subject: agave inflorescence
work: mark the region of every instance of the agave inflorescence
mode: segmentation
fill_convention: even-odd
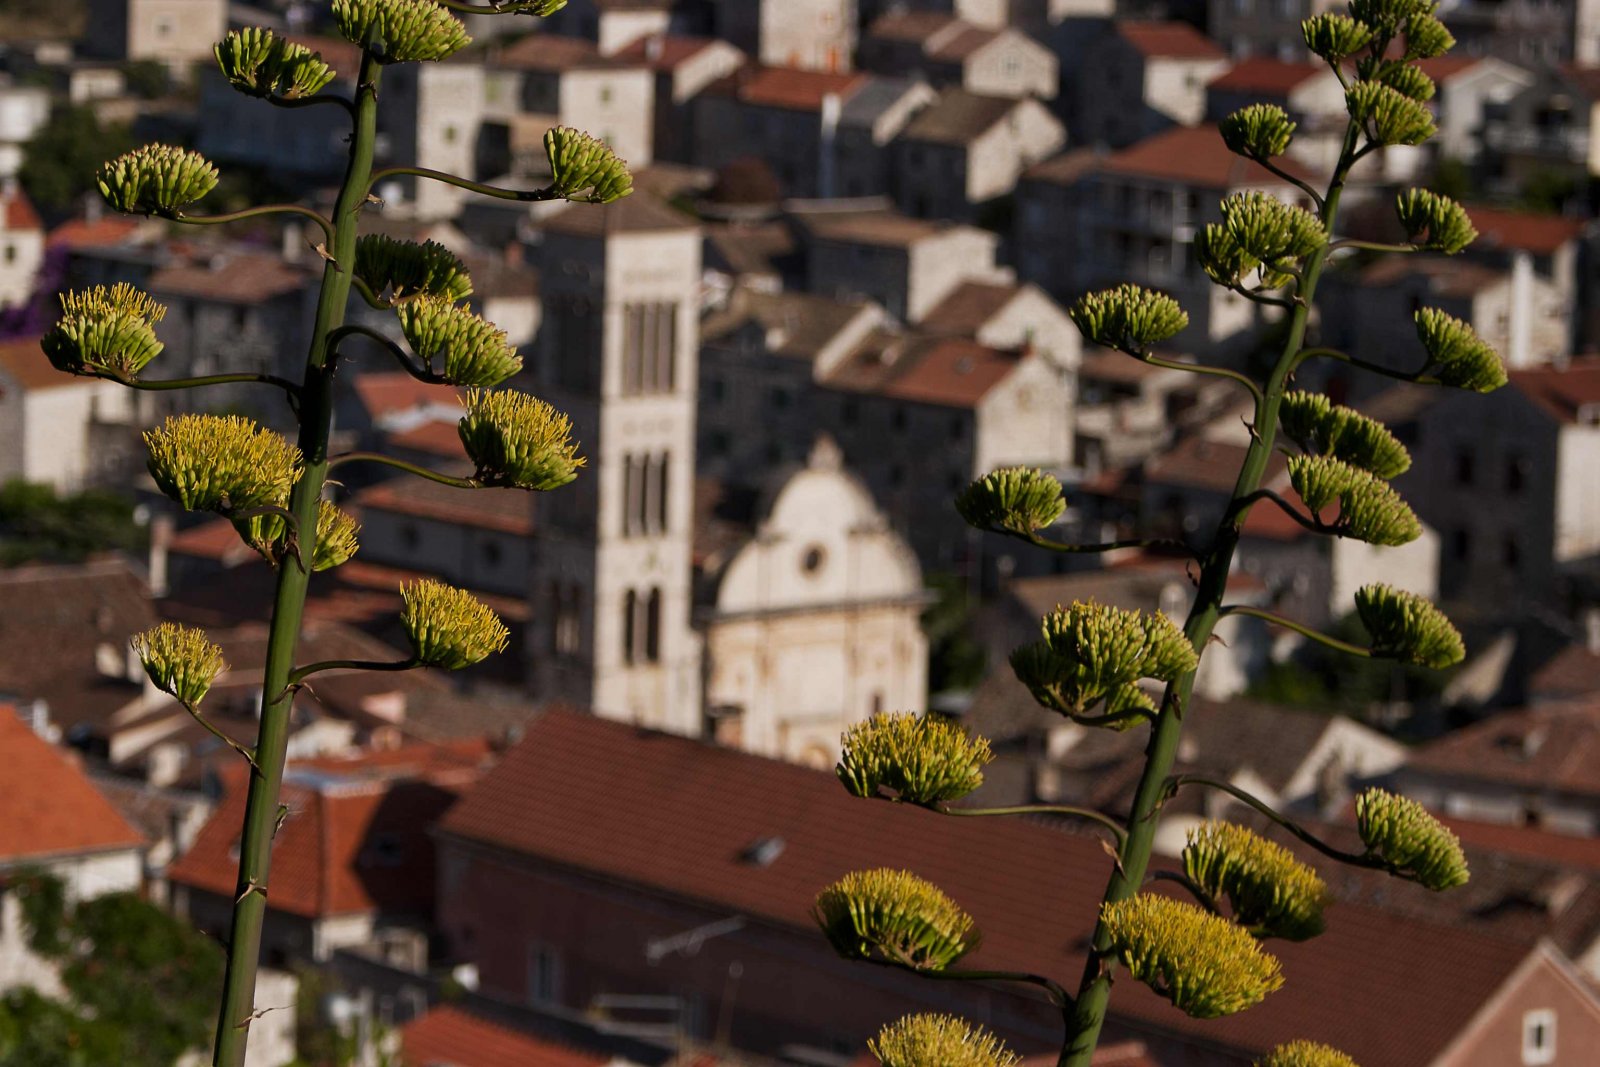
[[[404,605],[400,619],[418,662],[424,665],[449,670],[461,669],[479,662],[491,654],[504,651],[509,639],[509,633],[494,611],[470,593],[431,579],[421,579],[401,586],[400,590]]]
[[[221,649],[200,629],[172,623],[163,623],[132,638],[131,645],[152,683],[192,711],[198,707],[216,678],[227,669]]]
[[[1494,349],[1480,338],[1470,324],[1434,308],[1423,308],[1416,313],[1415,319],[1418,336],[1427,353],[1429,361],[1424,369],[1445,385],[1480,392],[1490,392],[1506,384],[1507,378],[1502,361]]]
[[[1182,858],[1186,875],[1214,898],[1227,898],[1235,920],[1259,936],[1301,941],[1320,934],[1325,927],[1323,912],[1329,895],[1326,885],[1313,869],[1296,859],[1288,850],[1234,823],[1211,821],[1191,831]]]
[[[1440,610],[1423,597],[1382,584],[1371,584],[1361,588],[1354,594],[1358,615],[1371,636],[1371,650],[1374,655],[1437,669],[1448,667],[1460,662],[1466,656],[1461,634]]]
[[[161,144],[148,144],[105,164],[99,172],[97,185],[109,205],[123,213],[177,216],[186,208],[199,201],[216,186],[219,176],[216,168],[197,152]]]
[[[287,40],[266,29],[249,27],[231,32],[214,46],[214,53],[223,74],[234,88],[247,95],[294,100],[314,95],[332,81],[337,73],[317,53],[304,46]]]
[[[462,22],[433,0],[333,0],[332,13],[339,32],[352,43],[370,49],[379,63],[444,60],[471,41]]]
[[[1351,1057],[1328,1045],[1302,1040],[1297,1040],[1278,1046],[1261,1059],[1256,1061],[1254,1067],[1359,1067]]]
[[[1465,884],[1469,879],[1468,865],[1456,836],[1415,800],[1375,788],[1365,791],[1356,798],[1357,828],[1369,852],[1386,863],[1397,873],[1435,891]]]
[[[1262,160],[1282,155],[1287,149],[1297,126],[1283,108],[1272,104],[1259,103],[1249,105],[1227,116],[1219,125],[1219,131],[1227,147],[1236,154]]]
[[[893,791],[897,798],[908,803],[930,805],[961,798],[983,783],[982,768],[993,759],[987,740],[970,736],[960,725],[932,714],[891,713],[877,716],[849,728],[843,736],[843,752],[835,772],[852,794],[863,797],[877,796],[883,787]]]
[[[62,372],[80,375],[105,375],[126,381],[133,379],[164,349],[153,328],[165,315],[165,306],[124,282],[61,295],[62,316],[41,340],[41,346],[53,366]]]
[[[1398,218],[1410,241],[1420,247],[1449,254],[1459,253],[1474,241],[1478,235],[1463,207],[1453,200],[1427,190],[1412,188],[1398,194],[1396,207]]]
[[[977,938],[972,919],[939,888],[909,872],[883,868],[849,873],[817,894],[812,913],[819,927],[839,954],[847,958],[876,958],[919,970],[942,971],[976,946]]]
[[[1329,63],[1339,63],[1365,48],[1372,40],[1373,32],[1371,27],[1345,14],[1322,13],[1302,22],[1303,38],[1309,50]]]
[[[1287,463],[1291,484],[1314,514],[1319,514],[1336,503],[1339,508],[1337,520],[1329,526],[1330,532],[1376,545],[1401,545],[1416,540],[1422,532],[1419,520],[1394,489],[1372,473],[1337,459],[1316,455],[1291,456]]]
[[[1131,284],[1123,284],[1108,290],[1087,294],[1074,303],[1069,314],[1084,336],[1094,343],[1143,357],[1151,346],[1169,340],[1188,326],[1188,316],[1171,296]]]
[[[593,203],[608,203],[628,195],[632,189],[632,178],[625,163],[600,139],[571,127],[557,126],[546,133],[544,143],[553,178],[551,188],[555,195],[568,200],[580,200]]]
[[[469,310],[443,297],[423,296],[398,306],[397,315],[408,344],[427,369],[448,384],[470,387],[491,387],[501,384],[522,369],[522,360],[508,340],[505,332]]]
[[[381,296],[387,292],[391,301],[398,302],[425,295],[457,302],[472,294],[472,283],[466,268],[458,257],[443,246],[431,240],[420,243],[404,241],[381,235],[362,235],[356,242],[355,275],[376,295]]]
[[[161,427],[143,434],[149,451],[148,469],[160,490],[187,510],[236,512],[285,501],[301,469],[300,451],[280,435],[239,416],[181,415],[169,417]]]
[[[1337,459],[1384,479],[1394,478],[1409,469],[1412,460],[1403,444],[1382,424],[1353,410],[1333,403],[1324,394],[1294,391],[1283,395],[1279,416],[1284,433],[1309,453]]]
[[[1054,524],[1065,513],[1066,503],[1060,481],[1056,477],[1036,468],[1010,467],[996,470],[974,481],[958,495],[954,504],[964,520],[975,528],[1014,535],[1026,538]]]
[[[467,453],[477,466],[476,479],[483,484],[544,491],[570,483],[584,463],[570,437],[571,421],[546,402],[513,390],[496,391],[470,390],[463,401],[466,413],[459,423],[459,434]]]
[[[937,1014],[919,1014],[904,1017],[884,1027],[876,1037],[868,1042],[869,1049],[884,1067],[1019,1067],[1022,1060],[988,1031],[952,1016]]]
[[[1133,975],[1187,1014],[1197,1018],[1216,1018],[1252,1007],[1284,983],[1277,959],[1264,951],[1245,929],[1197,906],[1163,896],[1142,893],[1105,906],[1101,915],[1115,955]]]
[[[1433,115],[1425,105],[1387,84],[1375,81],[1362,81],[1352,84],[1347,92],[1347,106],[1352,116],[1362,123],[1370,140],[1378,145],[1418,145],[1432,136],[1436,131]]]
[[[1041,641],[1015,650],[1011,661],[1014,671],[1041,704],[1070,715],[1080,715],[1100,700],[1108,700],[1107,715],[1150,706],[1148,701],[1136,696],[1139,680],[1171,681],[1193,669],[1198,661],[1192,646],[1179,628],[1162,612],[1147,613],[1088,602],[1074,602],[1043,617]]]

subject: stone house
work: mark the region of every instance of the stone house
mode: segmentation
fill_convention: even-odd
[[[669,0],[571,0],[566,5],[541,21],[546,32],[575,36],[594,42],[602,54],[612,55],[647,37],[664,35],[670,31],[673,3]]]
[[[523,595],[529,587],[532,566],[533,504],[526,493],[511,489],[487,489],[465,492],[433,482],[391,479],[355,493],[344,505],[362,521],[361,558],[374,563],[433,573],[456,586],[508,596]],[[427,425],[440,427],[453,442],[461,468],[468,467],[453,421]]]
[[[1486,103],[1481,138],[1485,153],[1498,174],[1509,185],[1514,186],[1532,175],[1553,170],[1583,181],[1600,172],[1600,124],[1596,120],[1600,107],[1600,66],[1543,66],[1533,68],[1537,75],[1532,84],[1499,102]]]
[[[862,40],[858,59],[862,68],[886,75],[920,74],[937,87],[956,86],[982,95],[1054,99],[1059,89],[1058,61],[1052,52],[1032,38],[1014,29],[983,29],[954,16],[930,13],[901,12],[885,15],[870,24]]]
[[[622,60],[649,67],[655,76],[654,99],[653,156],[659,160],[684,163],[691,162],[695,141],[693,123],[696,112],[694,101],[708,86],[734,73],[745,61],[744,54],[727,42],[712,38],[650,34],[634,40],[614,53]]]
[[[212,62],[212,46],[224,36],[228,25],[226,0],[91,0],[87,13],[85,51],[92,56],[121,60],[153,60],[166,64],[175,77],[188,81],[194,64]]]
[[[38,336],[0,342],[0,481],[16,478],[50,485],[63,494],[113,482],[124,472],[135,449],[133,430],[138,426],[136,393],[114,382],[62,374],[51,365],[40,348]]]
[[[988,204],[1011,193],[1024,169],[1055,154],[1067,140],[1064,128],[1038,100],[979,95],[963,89],[945,89],[934,102],[916,114],[895,139],[892,148],[893,193],[898,206],[908,214],[926,218],[972,220]]]
[[[1348,120],[1344,88],[1338,76],[1324,63],[1312,61],[1309,52],[1291,62],[1263,55],[1237,61],[1206,85],[1206,121],[1215,122],[1252,103],[1275,104],[1283,108],[1297,125],[1288,155],[1314,169],[1329,171],[1337,159]]]
[[[1239,295],[1211,284],[1194,257],[1193,237],[1203,225],[1220,219],[1219,202],[1230,194],[1259,191],[1296,203],[1306,199],[1297,188],[1226,149],[1215,127],[1175,127],[1121,151],[1102,156],[1073,151],[1028,170],[1019,185],[1014,236],[1019,277],[1039,284],[1064,303],[1085,292],[1130,281],[1172,294],[1190,315],[1190,328],[1173,340],[1172,345],[1199,352],[1229,348],[1244,341],[1267,320],[1260,307]],[[1315,180],[1313,173],[1287,159],[1281,164],[1303,180]]]
[[[895,187],[894,159],[891,144],[914,118],[938,99],[938,93],[919,78],[877,76],[848,99],[841,107],[838,126],[834,134],[831,192],[842,198],[887,197]]]
[[[856,47],[857,29],[856,0],[714,0],[716,35],[732,43],[761,64],[834,73],[850,70]]]
[[[551,711],[529,723],[526,736],[439,824],[439,915],[453,958],[476,965],[482,993],[509,1002],[556,1005],[579,1013],[616,992],[684,998],[702,1005],[700,1020],[728,1018],[731,1045],[761,1054],[798,1046],[851,1056],[885,1021],[910,1011],[940,1010],[984,1019],[1023,1054],[1043,1053],[1059,1040],[1059,1021],[1043,999],[986,985],[937,983],[839,960],[816,933],[809,911],[817,889],[850,869],[905,866],[944,888],[972,914],[985,935],[971,965],[1070,976],[1082,970],[1081,947],[1111,864],[1097,838],[1025,821],[934,820],[904,805],[862,802],[846,795],[831,775],[584,716]],[[1533,1022],[1557,1039],[1549,1064],[1580,1067],[1600,1035],[1600,1005],[1572,964],[1549,944],[1485,936],[1472,927],[1360,903],[1334,903],[1327,935],[1302,943],[1273,943],[1292,979],[1266,1002],[1241,1016],[1196,1023],[1130,983],[1119,985],[1105,1035],[1108,1043],[1138,1037],[1156,1062],[1244,1062],[1293,1037],[1332,1042],[1362,1062],[1497,1067],[1513,1061]],[[716,922],[727,931],[690,954],[646,964],[646,943]],[[730,965],[738,961],[737,1011],[726,1012]],[[1041,878],[1056,891],[1039,894]]]
[[[1600,335],[1588,321],[1596,317],[1594,286],[1585,281],[1582,266],[1590,254],[1587,245],[1593,235],[1586,219],[1544,215],[1475,203],[1464,205],[1479,236],[1464,254],[1470,260],[1510,274],[1514,284],[1530,290],[1529,297],[1534,299],[1548,289],[1554,297],[1543,305],[1551,318],[1566,319],[1569,327],[1568,342],[1572,351],[1587,351],[1587,340]],[[1534,336],[1544,339],[1554,330],[1551,323],[1539,321],[1538,313],[1520,319],[1513,307],[1512,320],[1517,326],[1503,352],[1515,365],[1542,362],[1537,351],[1528,351]]]
[[[12,178],[0,178],[0,312],[25,306],[33,299],[38,272],[44,260],[45,236],[42,223],[27,196]]]
[[[1088,49],[1072,76],[1070,128],[1074,142],[1123,148],[1175,126],[1194,126],[1204,119],[1206,104],[1206,85],[1228,66],[1227,54],[1210,38],[1183,22],[1117,21]]]
[[[537,33],[506,45],[492,46],[484,59],[487,63],[485,116],[512,125],[512,156],[533,158],[535,167],[543,162],[543,150],[537,143],[546,128],[565,124],[599,137],[633,167],[643,167],[653,160],[654,98],[655,76],[644,62],[604,53],[589,40]],[[520,136],[517,126],[529,126],[526,137]]]
[[[1271,57],[1286,61],[1303,60],[1307,54],[1300,23],[1314,15],[1338,8],[1333,0],[1208,0],[1206,7],[1206,25],[1211,36],[1225,47],[1235,59],[1253,55]]]
[[[484,66],[471,62],[397,64],[384,82],[383,102],[385,155],[391,161],[475,179],[491,177],[480,173],[478,163],[486,93]],[[471,194],[457,187],[425,178],[394,178],[380,195],[386,209],[425,220],[454,218]],[[393,184],[405,192],[396,197]]]
[[[1538,78],[1532,71],[1489,55],[1448,55],[1419,62],[1422,70],[1434,80],[1437,90],[1431,105],[1436,117],[1438,132],[1425,146],[1438,157],[1474,163],[1484,154],[1484,129],[1487,115],[1491,109],[1504,106],[1512,97],[1532,86]]]
[[[0,79],[0,180],[14,178],[22,163],[24,148],[38,130],[48,119],[52,97],[50,90],[42,86],[17,84],[13,79]]]
[[[1152,366],[1118,352],[1095,348],[1083,352],[1078,365],[1073,455],[1076,466],[1090,478],[1105,472],[1115,478],[1117,471],[1147,459],[1168,442],[1173,431],[1175,409],[1193,383],[1192,376],[1182,371]]]
[[[1536,71],[1565,64],[1600,65],[1600,10],[1589,0],[1556,0],[1550,3],[1523,1],[1506,4],[1474,2],[1456,4],[1447,14],[1449,27],[1459,43],[1459,52],[1469,55],[1488,55]]]

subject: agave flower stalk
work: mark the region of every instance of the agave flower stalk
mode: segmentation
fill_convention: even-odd
[[[312,219],[323,233],[326,262],[300,381],[246,373],[150,382],[138,376],[159,353],[160,305],[126,285],[71,295],[63,301],[63,319],[42,343],[49,359],[62,372],[108,378],[137,389],[166,389],[248,382],[279,388],[292,400],[299,427],[292,440],[233,416],[181,415],[146,434],[150,472],[163,492],[185,509],[218,511],[277,570],[258,731],[249,747],[224,736],[251,764],[224,986],[219,1006],[213,1062],[217,1067],[242,1067],[247,1052],[273,839],[283,814],[279,804],[292,700],[307,677],[324,670],[460,669],[505,648],[507,631],[490,609],[466,592],[425,580],[403,590],[402,624],[412,642],[412,655],[399,662],[326,661],[297,666],[294,661],[312,574],[341,565],[358,551],[358,525],[324,496],[331,467],[341,460],[375,457],[409,472],[470,489],[489,483],[550,490],[574,478],[582,462],[567,437],[568,420],[536,397],[474,391],[462,432],[481,468],[479,479],[458,479],[380,456],[329,456],[334,381],[342,338],[365,330],[342,322],[352,289],[374,307],[395,309],[411,353],[374,332],[423,381],[492,388],[517,371],[520,362],[500,331],[460,306],[472,284],[461,261],[439,245],[406,243],[358,233],[376,179],[373,163],[382,70],[390,63],[443,60],[469,42],[465,27],[451,11],[548,15],[564,0],[503,0],[482,4],[420,0],[333,0],[333,19],[340,32],[361,50],[352,99],[324,92],[336,74],[317,54],[261,28],[232,31],[214,49],[220,69],[234,89],[280,107],[334,104],[351,123],[344,174],[331,217],[297,204],[260,206],[220,216],[190,213],[218,182],[217,169],[196,152],[165,145],[146,145],[104,165],[97,178],[102,194],[113,209],[212,226],[270,214],[295,214]],[[222,666],[220,653],[200,632],[166,625],[136,639],[136,650],[155,684],[173,694],[207,727],[196,707]],[[630,191],[626,165],[598,140],[565,128],[551,134],[555,182],[533,198],[607,202]],[[405,172],[506,196],[454,175],[401,168]]]

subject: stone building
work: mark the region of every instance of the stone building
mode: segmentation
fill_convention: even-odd
[[[1214,41],[1186,23],[1125,21],[1115,23],[1085,51],[1083,61],[1072,74],[1071,117],[1069,124],[1074,141],[1123,148],[1177,125],[1192,126],[1203,120],[1207,83],[1227,67],[1227,56]]]
[[[850,70],[855,49],[858,23],[855,0],[715,0],[717,35],[731,42],[762,64],[838,73]]]
[[[121,60],[153,60],[166,64],[176,77],[187,79],[194,64],[213,62],[212,48],[224,35],[227,28],[228,4],[223,0],[91,0],[87,11],[85,49],[92,56]]]
[[[0,177],[0,311],[26,305],[33,296],[38,273],[44,258],[45,239],[43,225],[27,196],[13,179]]]
[[[893,194],[902,211],[923,218],[973,220],[986,205],[1011,193],[1024,169],[1056,153],[1066,141],[1065,129],[1038,100],[976,94],[965,89],[946,89],[906,125],[892,146]]]

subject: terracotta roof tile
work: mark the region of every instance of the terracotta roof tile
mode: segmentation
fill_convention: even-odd
[[[12,704],[0,704],[0,760],[5,768],[5,787],[0,790],[0,865],[118,849],[142,848],[146,841],[115,809],[65,753],[37,736],[18,716]]]
[[[1245,446],[1194,435],[1177,441],[1170,449],[1152,458],[1146,465],[1146,479],[1152,483],[1177,485],[1226,493],[1231,491],[1247,451]],[[1286,468],[1283,456],[1275,452],[1263,480],[1265,485],[1274,483]]]
[[[1528,682],[1528,694],[1531,701],[1559,700],[1600,694],[1600,653],[1585,643],[1578,642],[1568,645],[1532,674]]]
[[[930,334],[950,334],[970,338],[1021,293],[1022,286],[1014,284],[973,282],[965,282],[925,315],[919,325],[919,329]]]
[[[964,338],[904,338],[875,332],[857,351],[830,371],[823,384],[842,390],[875,394],[911,402],[972,409],[1028,357],[1020,351],[995,349]]]
[[[1255,93],[1276,97],[1286,95],[1302,84],[1316,77],[1332,74],[1325,65],[1306,62],[1288,62],[1266,57],[1252,57],[1239,62],[1208,83],[1208,90]]]
[[[1523,251],[1536,255],[1549,255],[1580,237],[1590,220],[1578,219],[1501,209],[1477,204],[1467,204],[1466,208],[1469,218],[1480,235],[1473,248],[1485,246]]]
[[[954,15],[930,11],[895,11],[881,16],[868,26],[865,37],[906,42],[921,42],[949,28],[960,20]]]
[[[1130,21],[1117,22],[1116,33],[1131,44],[1143,55],[1148,58],[1222,59],[1227,55],[1216,43],[1189,24],[1181,22],[1141,21]]]
[[[1083,964],[1081,951],[1110,863],[1096,839],[1021,821],[934,820],[905,806],[863,803],[845,794],[832,775],[566,711],[548,712],[529,724],[525,737],[441,822],[442,833],[598,875],[615,885],[696,902],[718,911],[747,914],[815,939],[810,907],[816,889],[854,868],[882,865],[911,868],[942,887],[971,912],[986,937],[972,958],[974,966],[1078,974]],[[1181,1016],[1136,983],[1118,983],[1114,1017],[1254,1054],[1294,1037],[1334,1042],[1359,1061],[1394,1067],[1424,1067],[1466,1026],[1530,950],[1528,943],[1491,939],[1469,929],[1337,903],[1329,909],[1330,934],[1303,944],[1273,944],[1289,981],[1259,1007],[1235,1017],[1199,1022]],[[751,842],[775,835],[787,845],[776,862],[760,867],[741,860]]]
[[[62,246],[73,248],[100,247],[119,244],[139,231],[144,225],[142,220],[111,216],[103,216],[94,220],[72,219],[62,223],[50,231],[47,242],[51,247]]]
[[[585,39],[548,33],[535,33],[490,53],[492,63],[499,66],[538,72],[559,72],[572,69],[623,68],[639,66],[625,58],[603,55],[596,44]]]
[[[588,237],[599,237],[630,233],[655,232],[696,229],[699,225],[695,219],[677,210],[658,198],[637,190],[632,195],[609,204],[599,205],[575,203],[549,217],[543,225],[548,232]]]
[[[1496,713],[1484,721],[1453,732],[1418,748],[1406,766],[1412,771],[1499,784],[1595,797],[1600,797],[1600,701],[1580,700],[1540,705]]]
[[[813,238],[844,243],[855,243],[886,247],[908,247],[922,240],[946,233],[952,227],[936,222],[904,216],[892,211],[879,211],[823,213],[806,218],[803,224]]]
[[[929,58],[947,62],[961,62],[1000,37],[1000,32],[971,25],[961,25],[929,42],[927,52]]]
[[[1357,276],[1361,285],[1378,289],[1387,289],[1408,280],[1423,284],[1431,295],[1469,297],[1500,284],[1509,284],[1509,274],[1483,264],[1440,255],[1413,254],[1379,259],[1360,270]]]
[[[445,459],[468,462],[459,433],[459,420],[428,420],[406,430],[387,435],[388,445],[397,449],[423,453]]]
[[[1435,82],[1443,82],[1465,71],[1472,69],[1484,61],[1483,56],[1457,55],[1449,55],[1416,61],[1416,65]]]
[[[433,407],[451,407],[459,394],[446,387],[420,381],[404,371],[362,373],[354,377],[353,384],[357,397],[368,416],[376,423],[391,416]]]
[[[719,38],[665,34],[639,38],[614,54],[618,57],[635,64],[648,66],[656,71],[669,72],[708,49],[721,43]]]
[[[56,370],[42,351],[38,336],[0,341],[0,369],[22,389],[29,392],[71,387],[93,386],[94,379],[79,377]]]
[[[583,1052],[511,1028],[451,1005],[440,1005],[400,1028],[402,1064],[406,1067],[437,1067],[442,1064],[458,1067],[603,1067],[612,1061],[611,1057]]]
[[[959,89],[948,89],[941,93],[937,101],[918,112],[902,132],[901,137],[906,140],[954,146],[965,146],[1001,122],[1024,103],[1014,98],[982,95]]]
[[[832,95],[844,100],[869,83],[869,77],[863,74],[825,72],[783,67],[755,67],[734,76],[732,83],[737,100],[750,105],[804,111],[820,111],[826,97]]]
[[[35,230],[42,230],[42,223],[30,200],[19,185],[8,189],[0,190],[0,228],[12,231]]]
[[[389,480],[361,491],[348,501],[348,506],[370,520],[370,512],[380,512],[437,520],[455,525],[523,537],[533,536],[534,530],[532,495],[522,490],[507,488],[489,488],[467,491],[425,480],[405,478]]]
[[[1505,854],[1547,861],[1558,866],[1600,871],[1600,837],[1575,835],[1547,831],[1525,826],[1481,822],[1440,815],[1440,819],[1469,847]]]
[[[1079,148],[1068,150],[1027,168],[1022,175],[1025,180],[1039,181],[1062,185],[1071,185],[1094,171],[1098,162],[1104,158],[1103,153],[1092,148]]]
[[[163,267],[152,272],[144,286],[156,298],[176,296],[231,303],[256,304],[302,289],[310,284],[313,276],[309,267],[291,264],[278,255],[253,251],[223,253],[206,260]]]
[[[1551,367],[1514,371],[1509,374],[1510,385],[1560,423],[1575,424],[1582,410],[1600,403],[1600,355],[1573,359],[1565,369]]]
[[[1107,173],[1166,180],[1211,189],[1229,189],[1242,186],[1262,187],[1287,185],[1283,180],[1259,165],[1233,154],[1223,142],[1215,126],[1176,127],[1148,138],[1103,160],[1101,170]],[[1285,158],[1277,161],[1278,165],[1296,177],[1315,182],[1317,176],[1292,160]]]

